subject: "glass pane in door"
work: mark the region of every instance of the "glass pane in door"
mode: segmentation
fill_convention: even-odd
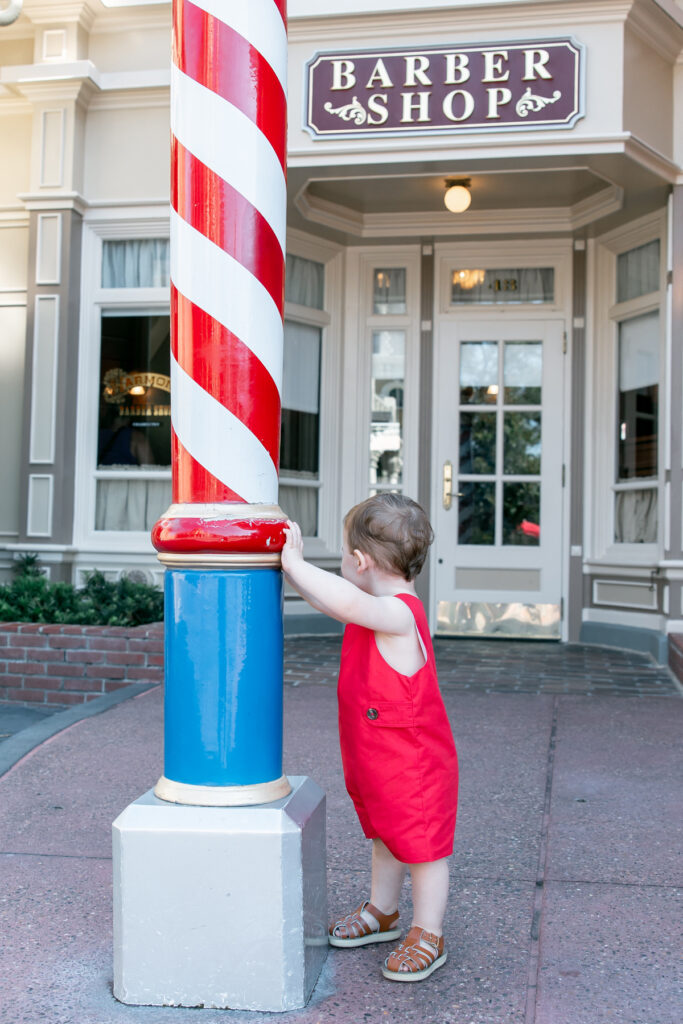
[[[496,413],[462,412],[460,419],[460,474],[484,474],[495,473],[496,459]]]
[[[542,367],[542,343],[537,341],[505,342],[504,377],[504,401],[509,404],[541,404]]]
[[[498,392],[498,342],[465,342],[461,344],[460,361],[460,404],[496,404]]]
[[[504,460],[503,473],[509,475],[520,475],[539,474],[541,461],[541,413],[536,411],[528,412],[504,412]]]
[[[538,546],[540,542],[540,483],[515,482],[503,484],[503,545],[517,545]]]
[[[460,545],[538,546],[540,541],[541,464],[542,460],[542,423],[541,406],[543,359],[542,342],[537,340],[507,341],[468,341],[460,343],[460,392],[458,477],[455,491],[458,495],[458,541]]]
[[[495,482],[467,482],[461,484],[461,494],[458,507],[458,539],[460,544],[477,545],[493,545],[495,541]]]

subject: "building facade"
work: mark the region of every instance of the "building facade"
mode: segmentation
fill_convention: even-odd
[[[289,0],[288,242],[280,505],[304,527],[308,556],[328,569],[339,565],[342,511],[368,495],[388,488],[417,497],[432,517],[437,537],[420,583],[434,633],[579,639],[647,650],[663,660],[668,633],[683,630],[683,4],[670,0],[455,0],[446,2]],[[93,568],[161,580],[148,532],[170,502],[169,169],[170,3],[121,0],[24,0],[21,17],[0,29],[0,464],[0,573],[7,577],[17,552],[38,551],[52,578],[79,581]],[[290,594],[285,605],[290,628],[316,631],[322,622]],[[470,201],[463,213],[445,207],[446,190],[452,198]]]

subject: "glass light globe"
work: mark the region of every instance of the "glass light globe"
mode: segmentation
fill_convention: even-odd
[[[469,189],[462,185],[454,185],[446,190],[444,197],[444,202],[446,207],[450,212],[457,213],[461,213],[469,208],[471,201],[471,194]]]

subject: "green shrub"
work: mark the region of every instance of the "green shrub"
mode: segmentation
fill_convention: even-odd
[[[107,581],[101,572],[97,571],[88,574],[85,586],[79,589],[68,583],[50,583],[41,573],[37,563],[37,556],[25,555],[19,561],[15,570],[16,576],[12,583],[0,587],[0,622],[13,622],[122,626],[137,626],[163,620],[163,593],[149,584],[133,582],[125,576],[114,582]]]

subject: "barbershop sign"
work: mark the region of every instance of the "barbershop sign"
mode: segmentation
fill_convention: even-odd
[[[435,48],[319,53],[307,63],[306,127],[315,138],[360,135],[430,133],[561,128],[571,128],[583,114],[582,76],[583,48],[570,38],[480,45],[453,45]]]

